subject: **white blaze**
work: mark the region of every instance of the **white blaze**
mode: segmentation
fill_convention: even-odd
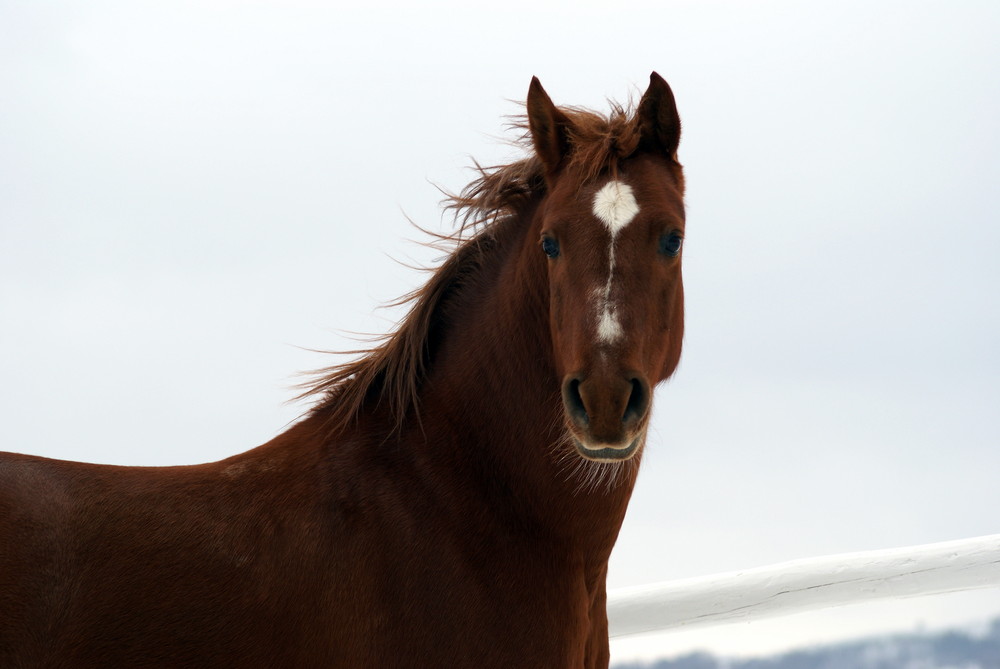
[[[597,312],[599,313],[597,331],[599,341],[610,344],[618,340],[622,334],[622,328],[615,312],[616,308],[610,299],[615,265],[615,243],[617,235],[632,221],[639,212],[639,208],[630,186],[617,180],[611,180],[596,192],[593,203],[593,213],[609,230],[611,237],[608,250],[608,278],[603,290],[597,291]]]
[[[600,318],[598,322],[597,332],[599,340],[606,343],[612,343],[618,340],[622,334],[622,328],[612,308],[604,307],[601,312]]]

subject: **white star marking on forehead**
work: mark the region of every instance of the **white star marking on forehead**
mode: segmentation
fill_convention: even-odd
[[[626,226],[631,222],[638,213],[639,208],[630,186],[617,180],[611,180],[596,193],[593,202],[593,214],[606,225],[613,238]]]
[[[616,312],[616,306],[611,300],[612,286],[615,267],[615,240],[618,235],[638,214],[639,208],[630,185],[616,180],[611,180],[595,193],[593,204],[593,213],[607,228],[611,235],[608,250],[608,276],[604,288],[596,290],[597,334],[598,341],[604,344],[613,344],[622,337],[623,331]]]

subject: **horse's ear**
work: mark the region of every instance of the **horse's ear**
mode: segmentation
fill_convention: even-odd
[[[681,125],[673,94],[667,82],[656,72],[650,74],[650,83],[639,104],[637,114],[637,120],[640,136],[639,145],[641,149],[663,153],[670,159],[676,161],[676,153],[680,138]]]
[[[537,78],[533,76],[528,92],[526,108],[529,129],[536,152],[546,169],[548,176],[556,172],[569,152],[569,135],[570,119],[555,106]]]

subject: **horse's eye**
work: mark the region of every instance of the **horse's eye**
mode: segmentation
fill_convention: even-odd
[[[542,249],[549,258],[555,258],[559,256],[560,250],[558,241],[551,237],[545,236],[542,240]]]
[[[670,257],[674,257],[678,255],[681,249],[683,241],[682,237],[676,233],[672,233],[668,234],[665,234],[660,237],[659,248],[659,252]]]

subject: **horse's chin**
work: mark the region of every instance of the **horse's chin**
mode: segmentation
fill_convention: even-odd
[[[623,462],[631,459],[640,451],[646,437],[642,432],[623,446],[613,446],[603,445],[589,446],[574,436],[573,441],[577,451],[583,458],[596,462],[605,463],[614,463]]]

